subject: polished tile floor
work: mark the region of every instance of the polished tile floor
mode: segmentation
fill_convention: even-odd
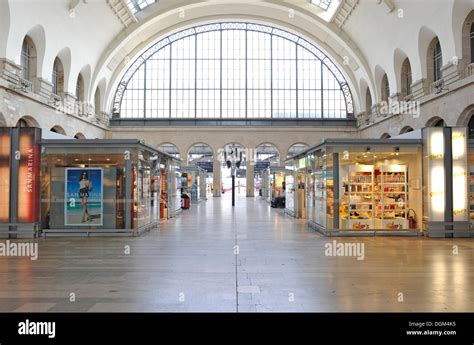
[[[324,311],[474,311],[474,240],[467,239],[383,238],[336,238],[340,243],[355,242],[365,244],[365,259],[360,261],[353,257],[329,257],[325,255],[325,245],[334,241],[307,229],[303,221],[293,219],[259,199],[239,197],[235,209],[230,208],[230,197],[226,196],[195,205],[178,217],[162,224],[160,230],[154,230],[137,238],[48,238],[39,240],[39,257],[37,261],[21,258],[0,257],[0,311],[86,311],[95,312],[146,311],[264,312],[285,311],[295,312]],[[457,254],[453,254],[453,246],[457,246]]]

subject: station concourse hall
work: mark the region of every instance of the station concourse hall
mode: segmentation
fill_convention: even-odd
[[[474,1],[470,0],[86,0],[0,0],[0,313],[174,313],[342,313],[401,312],[472,313],[474,302]]]

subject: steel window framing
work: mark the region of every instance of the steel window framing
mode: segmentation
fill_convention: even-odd
[[[298,49],[302,48],[312,54],[315,59],[320,61],[321,71],[321,92],[321,119],[336,118],[335,113],[332,117],[325,114],[324,99],[324,91],[341,91],[345,102],[345,118],[353,118],[353,105],[352,96],[347,83],[339,69],[331,60],[331,59],[313,44],[302,38],[289,32],[266,25],[234,22],[225,22],[221,23],[207,24],[184,30],[164,38],[150,48],[137,59],[125,73],[115,93],[113,113],[115,118],[121,118],[122,100],[130,82],[143,64],[145,65],[144,89],[139,91],[144,93],[144,108],[141,116],[132,118],[146,118],[146,111],[147,107],[146,100],[147,85],[146,80],[146,62],[159,51],[169,45],[169,118],[173,120],[172,113],[172,80],[173,76],[172,69],[172,61],[181,59],[173,59],[172,47],[173,43],[194,35],[195,48],[194,59],[195,68],[194,83],[194,88],[188,91],[194,90],[194,117],[183,117],[187,119],[198,119],[198,90],[218,91],[214,88],[198,88],[198,34],[219,31],[219,66],[220,78],[219,93],[220,97],[219,104],[219,115],[216,119],[229,119],[233,117],[223,117],[223,90],[222,75],[223,56],[222,31],[227,30],[236,30],[245,31],[245,119],[249,118],[249,104],[248,99],[249,92],[248,81],[249,75],[248,70],[249,66],[248,49],[248,31],[269,34],[270,54],[270,89],[265,87],[251,90],[270,91],[270,118],[280,118],[274,114],[274,48],[273,41],[274,37],[280,37],[295,44],[295,57],[288,60],[295,61],[296,84],[294,88],[285,88],[280,91],[290,92],[289,100],[291,103],[291,92],[296,92],[295,104],[297,109],[291,108],[290,113],[286,115],[286,106],[284,112],[284,118],[295,118],[291,116],[293,109],[296,119],[300,119],[299,104],[299,84]],[[328,88],[324,89],[323,70],[325,65],[339,85],[339,89]],[[202,58],[202,61],[214,61],[216,58]],[[241,91],[241,87],[237,90],[234,85],[229,91]],[[250,118],[262,118],[259,116],[252,116]],[[317,118],[316,112],[311,118]],[[239,92],[239,100],[242,100]],[[317,91],[304,89],[306,91]],[[216,117],[205,117],[211,119]],[[259,62],[259,59],[252,59]],[[183,60],[192,61],[184,58]],[[264,85],[266,80],[264,76]],[[334,108],[335,111],[340,108]],[[303,109],[303,118],[305,112]],[[158,116],[153,118],[162,118]]]

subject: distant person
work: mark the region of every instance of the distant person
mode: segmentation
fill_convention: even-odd
[[[90,195],[89,194],[92,190],[92,183],[89,179],[88,174],[85,170],[81,174],[79,181],[79,197],[81,198],[82,210],[83,210],[82,221],[83,223],[91,220],[88,210],[87,202]]]

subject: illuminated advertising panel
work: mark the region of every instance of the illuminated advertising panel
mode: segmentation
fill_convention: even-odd
[[[40,147],[36,142],[36,136],[38,132],[35,128],[20,128],[19,141],[19,149],[20,155],[18,177],[18,223],[34,223],[39,221],[40,215]]]
[[[10,165],[11,143],[11,135],[10,128],[0,128],[0,192],[0,223],[9,223],[10,217],[9,218],[10,208]]]
[[[103,170],[100,168],[66,168],[66,175],[65,215],[65,225],[70,226],[103,226]]]

